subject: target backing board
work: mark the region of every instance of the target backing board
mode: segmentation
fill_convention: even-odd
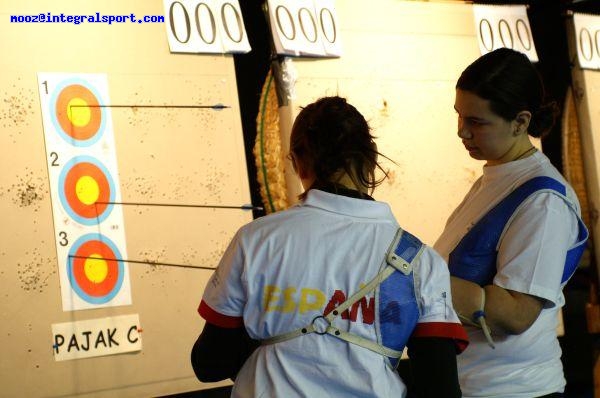
[[[114,203],[121,201],[114,137],[106,75],[88,74],[38,73],[38,82],[42,111],[47,163],[48,167],[63,310],[78,310],[131,304],[131,297],[126,247],[122,208]]]

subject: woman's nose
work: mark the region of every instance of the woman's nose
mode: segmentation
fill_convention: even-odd
[[[472,136],[469,131],[463,128],[459,128],[457,133],[460,138],[463,139],[468,139],[472,138]]]
[[[472,134],[471,133],[465,126],[465,124],[460,121],[459,121],[458,125],[457,134],[461,139],[468,139],[472,138]]]

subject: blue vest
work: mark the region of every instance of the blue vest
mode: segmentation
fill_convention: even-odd
[[[518,187],[480,219],[462,239],[449,256],[449,269],[451,275],[476,283],[482,286],[491,284],[497,272],[496,264],[498,244],[505,227],[517,208],[528,198],[537,192],[545,191],[557,194],[572,208],[574,213],[577,214],[566,197],[566,187],[555,179],[548,177],[535,177]],[[565,283],[573,275],[585,248],[585,243],[588,238],[588,232],[586,227],[579,216],[577,216],[579,230],[577,243],[567,251],[561,283]]]
[[[419,317],[419,310],[415,294],[413,274],[414,270],[407,275],[397,270],[378,286],[376,296],[378,302],[376,308],[378,312],[376,319],[378,323],[380,339],[380,344],[398,351],[402,351],[415,328]],[[402,258],[410,264],[423,245],[421,241],[407,231],[403,231],[402,237],[392,252]],[[388,358],[391,364],[395,369],[400,358]]]

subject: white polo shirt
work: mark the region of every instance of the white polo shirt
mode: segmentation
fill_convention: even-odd
[[[304,202],[288,210],[260,218],[242,227],[234,237],[206,288],[198,311],[208,322],[223,327],[245,327],[252,339],[260,340],[282,334],[308,325],[315,316],[323,314],[326,309],[343,301],[376,275],[384,264],[385,254],[399,226],[386,203],[347,197],[312,189]],[[398,375],[387,363],[383,356],[328,335],[318,335],[313,333],[280,343],[258,347],[236,377],[232,397],[404,397],[405,387]],[[426,247],[415,266],[414,277],[415,291],[420,313],[419,322],[412,336],[434,336],[455,338],[460,345],[467,338],[452,307],[447,266],[435,251]],[[369,293],[334,322],[336,327],[375,341],[377,337],[374,319],[376,312],[374,294]]]
[[[492,283],[504,288],[546,299],[546,305],[533,325],[520,335],[493,336],[496,344],[495,350],[489,347],[480,329],[467,327],[470,343],[468,348],[457,358],[460,383],[464,397],[530,398],[563,391],[565,384],[560,356],[561,351],[556,334],[559,308],[564,304],[561,281],[567,250],[577,241],[578,233],[577,217],[562,198],[552,193],[540,192],[527,199],[511,221],[500,242],[497,260],[497,272]],[[477,221],[514,189],[532,178],[540,176],[552,177],[566,186],[567,197],[579,212],[579,204],[575,193],[545,155],[538,151],[533,156],[500,165],[483,167],[483,176],[478,179],[464,199],[447,221],[446,227],[433,247],[447,260],[449,255],[462,238]]]

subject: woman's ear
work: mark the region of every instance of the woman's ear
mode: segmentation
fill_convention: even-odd
[[[291,153],[288,155],[290,160],[291,161],[294,172],[298,175],[300,179],[305,179],[309,177],[309,175],[308,170],[304,167],[302,163],[298,161],[297,157]]]
[[[296,174],[298,174],[298,170],[297,168],[295,156],[290,152],[289,154],[288,152],[287,158],[289,159],[293,169]]]
[[[527,134],[528,129],[531,119],[531,112],[527,111],[520,111],[517,115],[513,121],[514,127],[513,134],[516,136],[522,134]]]
[[[301,179],[305,179],[310,178],[310,174],[306,167],[304,167],[301,165],[296,165],[295,168],[296,172]]]

